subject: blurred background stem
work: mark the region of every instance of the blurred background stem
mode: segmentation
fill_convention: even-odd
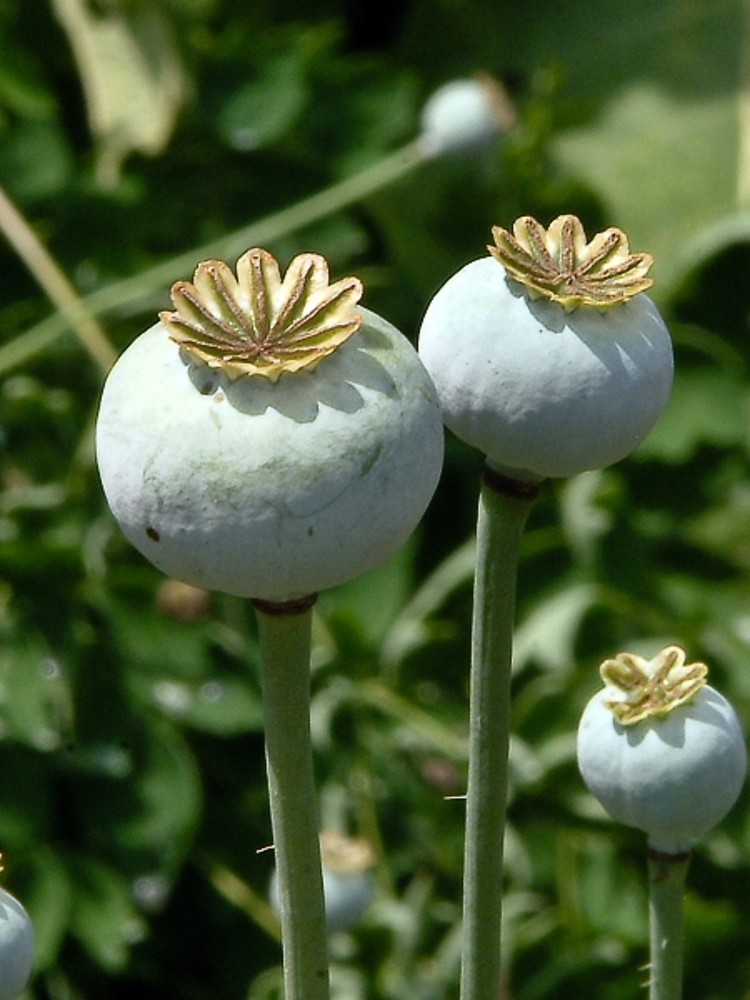
[[[284,972],[285,1000],[329,1000],[326,922],[310,729],[310,659],[312,603],[299,607],[255,602],[260,640],[268,785],[278,885]]]
[[[29,224],[0,186],[0,230],[58,311],[58,317],[64,328],[72,329],[85,349],[103,372],[108,371],[117,354],[101,327],[49,252],[38,238]]]
[[[363,199],[413,171],[427,159],[428,155],[419,141],[413,141],[360,171],[298,202],[214,240],[191,249],[132,276],[110,284],[80,299],[27,226],[23,246],[18,237],[23,231],[17,220],[5,221],[0,216],[0,223],[14,247],[43,285],[59,311],[0,348],[0,374],[18,366],[45,349],[68,329],[74,329],[105,371],[114,357],[113,348],[104,346],[92,318],[127,304],[132,305],[161,287],[167,287],[177,279],[191,276],[198,262],[210,258],[229,259],[254,246],[266,245]],[[30,261],[38,268],[43,261],[44,283]],[[37,243],[32,254],[29,249],[31,237]],[[4,215],[11,217],[6,205]]]
[[[525,524],[539,486],[510,481],[488,469],[482,483],[477,524],[477,547],[471,653],[470,737],[464,871],[464,937],[460,1000],[497,1000],[500,995],[503,850],[508,783],[512,641],[520,543]]]

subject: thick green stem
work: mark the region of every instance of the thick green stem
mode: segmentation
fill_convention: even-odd
[[[482,483],[477,529],[477,558],[474,596],[470,704],[470,735],[464,879],[464,943],[461,983],[461,1000],[498,1000],[501,994],[501,938],[503,847],[507,795],[512,641],[519,548],[523,530],[539,485],[516,482],[488,471]]]
[[[284,970],[285,1000],[329,1000],[329,988],[326,926],[317,813],[310,732],[310,651],[312,604],[311,600],[297,605],[277,605],[255,602],[260,637],[268,782],[279,895]]]
[[[650,848],[648,862],[650,938],[650,963],[649,1000],[683,1000],[684,909],[683,905],[686,877],[689,861],[689,853],[668,854]]]

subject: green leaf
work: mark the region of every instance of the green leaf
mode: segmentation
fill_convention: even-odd
[[[308,90],[305,83],[303,62],[298,52],[293,49],[269,61],[269,65],[260,67],[257,78],[244,84],[225,102],[218,120],[218,129],[229,146],[241,151],[247,151],[270,145],[285,134],[293,125],[303,110]]]
[[[45,121],[29,121],[21,124],[6,134],[0,147],[0,178],[14,197],[23,202],[27,202],[60,194],[73,174],[74,164],[69,145],[65,136],[56,123]]]
[[[26,851],[47,838],[53,819],[55,803],[55,777],[50,756],[37,753],[21,745],[2,741],[2,779],[0,783],[0,838],[4,849]]]
[[[600,597],[600,590],[597,585],[587,582],[572,584],[542,599],[520,623],[516,630],[515,641],[514,670],[520,671],[532,661],[536,661],[550,669],[567,673],[572,670],[575,662],[574,652],[576,638],[584,617],[597,603]]]
[[[744,136],[750,124],[739,103],[742,41],[745,28],[743,7],[739,0],[718,0],[711,4],[696,4],[691,0],[665,0],[657,5],[643,1],[609,8],[605,19],[596,0],[571,5],[564,17],[535,18],[525,31],[533,40],[517,39],[517,46],[538,62],[562,62],[564,82],[561,93],[586,120],[557,134],[552,143],[556,161],[572,174],[587,181],[604,202],[607,223],[624,228],[634,250],[651,252],[655,258],[654,276],[660,283],[674,280],[683,247],[719,216],[733,212],[750,194]]]
[[[114,635],[117,650],[128,669],[144,670],[153,676],[166,675],[204,678],[210,669],[210,645],[209,632],[199,610],[195,618],[182,619],[170,610],[162,611],[159,607],[159,597],[131,586],[116,594],[93,588],[90,598],[98,613],[104,615]]]
[[[72,734],[72,705],[68,679],[62,664],[50,654],[41,639],[34,641],[30,635],[28,640],[9,646],[0,657],[0,717],[8,734],[37,750],[46,751],[57,750]]]
[[[561,877],[566,880],[572,878],[578,885],[569,889],[579,901],[581,916],[601,932],[635,944],[642,944],[646,938],[647,910],[645,884],[623,878],[622,864],[617,853],[617,843],[613,837],[581,836],[571,832],[565,836],[565,846],[568,850],[565,867]],[[617,899],[617,905],[613,907],[613,899]]]
[[[176,732],[161,724],[134,734],[131,749],[122,751],[124,765],[119,773],[110,777],[80,778],[78,784],[81,791],[79,821],[97,839],[97,831],[108,830],[107,839],[122,865],[135,877],[157,872],[171,878],[191,844],[201,810],[201,790],[197,770],[191,753]]]
[[[320,608],[333,624],[338,620],[349,621],[360,633],[366,642],[375,645],[380,641],[403,606],[412,584],[414,569],[414,540],[408,542],[398,553],[383,565],[338,588],[329,595],[325,594],[320,597]]]
[[[606,104],[593,124],[561,134],[555,143],[559,160],[570,170],[586,179],[605,202],[608,217],[627,233],[633,250],[650,252],[655,258],[654,276],[658,282],[673,282],[685,246],[720,215],[732,212],[736,205],[737,180],[733,166],[737,154],[736,109],[730,99],[676,96],[660,86],[638,80]]]
[[[104,968],[112,972],[122,969],[127,962],[130,947],[142,938],[145,932],[145,924],[135,905],[129,883],[113,869],[92,859],[75,857],[68,860],[69,875],[73,889],[72,897],[71,930],[94,959]]]
[[[36,943],[35,964],[37,972],[52,968],[56,963],[68,926],[73,898],[73,890],[66,865],[60,855],[46,847],[29,858],[25,866],[27,873],[24,878],[23,890],[19,895],[33,922]]]
[[[673,464],[684,462],[691,458],[702,444],[720,447],[741,446],[747,438],[747,416],[748,394],[746,386],[733,375],[717,370],[682,370],[675,382],[669,404],[656,426],[638,450],[638,458],[656,459]]]
[[[129,682],[132,690],[143,700],[181,724],[217,735],[228,736],[246,732],[261,731],[263,723],[262,703],[258,689],[248,680],[222,673],[213,673],[197,680],[142,673],[130,673]]]
[[[55,110],[56,102],[52,94],[40,77],[32,60],[9,40],[3,39],[2,43],[0,63],[0,103],[21,117],[41,119],[50,117]]]

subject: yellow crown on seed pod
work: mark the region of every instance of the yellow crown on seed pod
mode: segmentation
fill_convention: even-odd
[[[606,703],[620,724],[628,726],[649,718],[666,716],[675,708],[692,700],[699,690],[707,684],[708,667],[702,662],[687,663],[685,651],[676,646],[668,646],[650,661],[627,651],[605,661],[600,668],[600,673],[605,683],[625,694],[624,700],[611,700]]]
[[[503,266],[510,276],[524,285],[532,298],[546,298],[560,304],[567,313],[581,306],[592,306],[600,309],[615,306],[648,289],[654,283],[647,274],[654,261],[649,253],[631,253],[627,236],[618,228],[610,228],[596,235],[588,243],[581,221],[575,215],[560,215],[546,229],[531,216],[523,216],[514,223],[512,232],[499,226],[493,227],[494,246],[488,246],[489,253]]]
[[[282,374],[313,368],[360,328],[361,322],[356,306],[363,292],[363,285],[357,277],[346,277],[330,284],[327,261],[316,253],[303,253],[293,259],[283,278],[276,259],[265,249],[253,248],[238,258],[235,275],[226,263],[216,260],[204,261],[197,266],[192,282],[178,281],[172,287],[171,296],[175,311],[163,311],[160,316],[172,339],[190,355],[211,367],[222,369],[231,380],[244,375],[259,375],[275,382]]]

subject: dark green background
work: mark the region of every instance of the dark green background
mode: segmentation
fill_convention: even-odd
[[[284,261],[303,249],[325,253],[335,274],[358,273],[367,284],[365,302],[414,338],[429,295],[463,262],[482,255],[492,227],[529,213],[546,222],[561,212],[579,213],[588,231],[615,224],[656,257],[654,294],[674,334],[677,376],[669,411],[639,451],[616,468],[546,485],[526,532],[519,592],[507,898],[508,999],[642,997],[647,944],[644,837],[606,822],[574,768],[574,732],[602,660],[622,649],[650,652],[675,641],[706,662],[745,723],[750,719],[750,480],[748,476],[750,361],[750,111],[747,106],[750,25],[738,2],[407,0],[387,3],[211,0],[0,0],[0,183],[79,290],[87,295],[292,204],[378,161],[418,132],[420,106],[438,84],[482,70],[502,79],[518,108],[519,125],[494,150],[432,164],[361,203],[281,236],[268,247]],[[33,350],[33,330],[54,310],[19,258],[0,240],[0,847],[6,854],[5,884],[26,902],[39,932],[38,974],[29,993],[40,1000],[264,1000],[278,996],[279,951],[265,905],[271,858],[263,766],[262,724],[253,615],[241,601],[217,596],[191,607],[123,542],[105,507],[93,463],[91,437],[102,371],[70,331]],[[457,994],[462,807],[465,773],[466,695],[472,535],[481,458],[450,438],[444,478],[423,525],[406,551],[381,571],[320,599],[315,635],[313,724],[324,825],[370,837],[380,854],[375,901],[359,928],[333,944],[337,1000],[453,1000]],[[687,902],[687,996],[709,1000],[750,998],[750,825],[745,795],[731,815],[694,853]],[[100,318],[118,351],[151,322],[179,271],[141,289]],[[87,59],[75,58],[58,16],[63,10],[87,16],[88,31],[105,31]],[[91,120],[92,87],[110,111]],[[162,147],[148,156],[141,150],[156,135]]]

